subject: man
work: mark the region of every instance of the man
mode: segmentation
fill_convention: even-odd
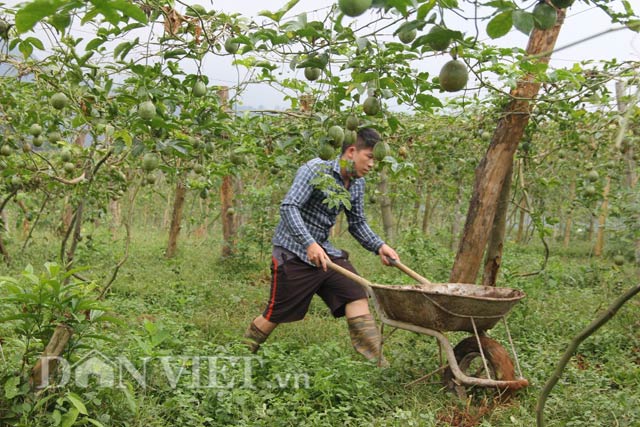
[[[292,185],[280,207],[281,218],[273,237],[272,274],[270,297],[264,312],[251,323],[245,334],[250,349],[255,353],[278,324],[296,321],[304,318],[314,293],[319,295],[330,309],[334,317],[346,316],[353,347],[369,360],[377,360],[380,355],[381,337],[369,309],[366,291],[360,285],[327,267],[327,259],[351,271],[356,272],[348,260],[347,253],[336,248],[328,241],[330,228],[335,224],[337,216],[343,209],[347,216],[350,232],[363,247],[379,255],[383,264],[390,265],[388,258],[398,259],[398,254],[370,229],[364,215],[364,177],[374,166],[373,148],[381,138],[374,129],[364,128],[359,131],[356,142],[350,145],[343,144],[341,156],[332,161],[323,161],[317,158],[308,162],[299,169]]]

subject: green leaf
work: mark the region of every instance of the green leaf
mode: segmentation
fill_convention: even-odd
[[[403,31],[410,31],[414,29],[423,29],[426,24],[426,22],[422,20],[413,20],[415,21],[410,21],[406,22],[397,28],[395,32],[392,34],[396,35]]]
[[[20,381],[20,377],[12,377],[7,380],[4,385],[5,397],[10,400],[17,396],[21,394],[18,388]]]
[[[163,53],[163,58],[168,59],[176,58],[181,57],[187,55],[187,51],[185,49],[177,48],[179,49],[174,49],[167,51]]]
[[[285,14],[295,6],[296,6],[299,0],[290,0],[287,4],[276,12],[264,11],[259,12],[258,16],[264,16],[271,19],[276,22],[279,22]]]
[[[421,107],[425,109],[431,109],[437,107],[441,107],[443,106],[440,100],[432,95],[424,94],[419,94],[416,96],[416,100]]]
[[[78,409],[76,408],[71,408],[67,413],[62,416],[60,427],[70,427],[74,424],[78,417],[79,413]]]
[[[505,35],[509,32],[512,27],[513,23],[512,18],[512,10],[507,10],[497,15],[488,23],[487,28],[487,34],[493,39],[501,37]]]
[[[429,0],[423,4],[418,8],[417,13],[417,19],[420,20],[424,20],[424,19],[430,11],[434,8],[436,4],[436,0]]]
[[[72,392],[69,392],[66,397],[73,405],[76,408],[80,414],[84,415],[88,415],[88,413],[86,407],[82,401],[82,399],[76,394]]]
[[[640,32],[640,20],[629,20],[628,22],[627,20],[626,26],[631,30],[635,32]]]
[[[147,17],[143,11],[136,5],[124,0],[116,0],[111,3],[115,8],[123,12],[123,14],[141,23],[146,24],[147,22]]]
[[[18,47],[20,51],[23,55],[25,59],[29,57],[33,51],[33,47],[29,42],[25,40],[20,43]]]
[[[29,37],[24,40],[27,41],[33,46],[40,50],[44,50],[44,46],[41,40],[37,38],[33,37]]]
[[[400,121],[395,116],[391,115],[390,114],[387,118],[387,122],[392,132],[395,132],[398,128],[400,125]]]
[[[104,424],[103,424],[96,420],[91,418],[86,418],[86,421],[96,426],[97,427],[105,427]]]
[[[529,35],[533,29],[534,25],[534,21],[533,16],[531,13],[521,10],[514,10],[512,17],[515,28],[526,35]]]
[[[15,25],[19,33],[23,33],[31,30],[37,22],[50,15],[54,14],[62,3],[60,0],[35,0],[34,2],[28,3],[16,12]]]

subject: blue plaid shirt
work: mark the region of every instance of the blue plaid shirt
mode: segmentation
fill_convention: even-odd
[[[341,203],[339,207],[330,207],[322,201],[328,196],[322,191],[314,187],[311,181],[320,173],[331,173],[337,184],[345,189],[345,184],[341,176],[339,159],[325,161],[317,158],[308,162],[298,169],[292,185],[281,204],[280,209],[281,218],[276,228],[272,243],[293,253],[307,263],[313,265],[307,256],[306,248],[316,241],[331,256],[339,256],[343,253],[328,241],[330,228],[335,225],[338,214],[345,208]],[[351,209],[345,209],[349,227],[349,231],[364,248],[376,253],[385,242],[367,225],[364,210],[365,178],[351,179],[349,190],[351,205]]]

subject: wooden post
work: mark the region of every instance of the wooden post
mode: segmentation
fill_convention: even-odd
[[[395,235],[394,232],[394,218],[393,216],[391,200],[388,194],[388,176],[385,169],[383,169],[380,174],[380,179],[378,187],[381,194],[380,197],[380,202],[383,226],[384,234],[387,241],[391,244],[394,242]]]
[[[432,208],[432,194],[427,187],[426,191],[425,204],[422,221],[422,227],[421,229],[423,234],[428,235],[428,230]]]
[[[576,183],[573,179],[570,185],[570,193],[569,197],[570,205],[565,221],[565,225],[563,243],[563,248],[568,248],[569,246],[571,234],[573,213],[573,203],[575,198],[576,192]]]
[[[306,95],[302,95],[299,99],[300,104],[300,108],[302,112],[311,112],[313,109],[315,102],[315,98],[310,94],[304,94]]]
[[[59,324],[55,329],[53,334],[45,349],[32,370],[30,379],[30,383],[33,389],[38,389],[43,387],[43,383],[46,384],[50,375],[52,374],[56,367],[60,356],[64,351],[72,335],[73,330],[70,326],[63,324]]]
[[[231,256],[235,253],[236,224],[235,217],[235,212],[233,207],[234,199],[232,176],[228,175],[223,177],[223,180],[221,188],[221,213],[223,233],[222,257],[225,258]]]
[[[457,185],[457,189],[456,198],[452,212],[453,216],[451,224],[451,235],[449,245],[451,250],[455,250],[456,246],[456,240],[459,236],[460,232],[460,208],[462,204],[462,198],[463,194],[462,187],[462,182],[459,178]]]
[[[168,244],[165,254],[165,258],[172,258],[176,255],[177,249],[177,242],[180,230],[186,192],[186,188],[182,180],[182,177],[178,176],[176,185],[171,221]]]
[[[608,196],[610,189],[610,177],[607,177],[605,186],[603,190],[603,201],[601,206],[600,213],[598,220],[598,227],[595,246],[594,249],[594,256],[598,257],[602,256],[603,251],[604,247],[604,241],[606,222],[608,211]]]
[[[470,202],[463,234],[449,280],[453,283],[474,283],[481,267],[483,253],[488,240],[497,207],[497,203],[505,180],[512,164],[514,155],[531,113],[531,101],[537,96],[540,86],[534,75],[527,75],[517,83],[516,88],[511,91],[511,100],[500,117],[490,145],[487,152],[477,168],[473,194]],[[533,29],[527,48],[527,55],[535,57],[531,60],[540,64],[548,64],[565,16],[565,10],[559,10],[557,21],[554,27],[548,30]]]

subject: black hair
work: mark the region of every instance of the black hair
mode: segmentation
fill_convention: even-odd
[[[355,143],[349,144],[345,141],[342,147],[342,154],[344,154],[349,147],[353,145],[358,150],[365,148],[369,148],[373,149],[378,142],[381,141],[381,136],[375,129],[371,128],[361,128],[357,133],[357,138]]]

